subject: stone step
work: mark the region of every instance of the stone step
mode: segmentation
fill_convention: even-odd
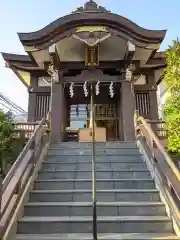
[[[118,233],[120,234],[114,233],[106,234],[104,233],[100,233],[102,234],[98,234],[98,240],[156,240],[180,240],[180,237],[178,237],[171,233],[154,233],[156,234],[150,233],[126,233],[128,234],[122,233],[124,234]],[[69,234],[22,234],[17,234],[15,240],[93,240],[93,235],[91,234],[82,234],[73,233]]]
[[[80,163],[67,163],[47,162],[43,162],[42,167],[42,171],[45,170],[91,170],[92,168],[92,163],[90,162],[84,163],[78,162]],[[100,163],[96,163],[96,170],[108,169],[112,170],[116,169],[117,170],[121,169],[120,170],[124,169],[128,170],[139,169],[147,169],[147,166],[145,162],[144,162],[138,161],[140,162],[115,162],[109,163],[111,162]]]
[[[133,178],[142,179],[152,179],[150,172],[147,170],[141,170],[137,169],[131,170],[116,170],[112,171],[108,169],[104,169],[104,171],[97,171],[96,174],[97,179],[106,179],[104,178],[111,179],[135,179]],[[77,171],[71,170],[72,171],[66,170],[58,170],[60,171],[54,170],[46,170],[39,172],[38,179],[38,180],[57,179],[84,179],[84,178],[88,179],[92,179],[92,172],[90,171],[85,171],[75,170]]]
[[[102,202],[97,202],[97,216],[132,216],[130,215],[137,216],[166,216],[165,205],[160,202],[108,202],[110,203]],[[61,203],[57,202],[37,202],[33,203],[29,203],[25,205],[24,214],[26,216],[93,216],[92,202],[65,202]]]
[[[135,155],[139,156],[140,154],[139,149],[132,149],[128,148],[126,149],[96,149],[95,152],[97,156],[100,155],[109,155],[107,156],[116,155],[122,156],[125,155]],[[69,155],[90,155],[91,157],[92,153],[92,150],[90,149],[85,149],[81,151],[80,150],[75,148],[76,149],[68,149],[66,150],[62,149],[62,150],[58,148],[54,149],[50,148],[48,152],[48,155],[56,155],[60,156]]]
[[[95,148],[96,152],[101,153],[101,152],[104,153],[112,152],[113,153],[119,153],[123,152],[127,153],[128,151],[133,152],[138,152],[139,154],[139,148],[137,147],[129,148],[131,147],[121,148],[116,147],[110,148],[107,147],[101,148],[95,146]],[[81,151],[85,153],[92,153],[92,147],[90,148],[64,148],[57,146],[51,146],[49,149],[49,151],[54,151],[56,150],[63,153],[64,152],[77,152],[79,155],[79,151],[80,153]]]
[[[51,149],[52,148],[69,149],[76,149],[92,149],[92,143],[78,142],[75,143],[69,142],[69,144],[64,145],[64,143],[51,143],[49,148]],[[96,149],[128,149],[126,148],[133,149],[138,149],[138,145],[135,143],[123,144],[125,143],[118,144],[118,143],[116,144],[95,142],[94,145]]]
[[[70,155],[62,156],[50,155],[52,156],[47,156],[45,159],[45,161],[51,162],[91,162],[92,160],[92,156],[90,155]],[[143,161],[142,156],[140,155],[136,156],[132,155],[129,156],[125,155],[127,156],[120,155],[122,156],[116,155],[108,156],[104,155],[106,156],[100,155],[102,156],[96,156],[95,159],[96,162],[134,162]]]
[[[77,189],[84,190],[88,190],[92,189],[92,180],[86,179],[71,179],[61,180],[63,179],[58,180],[58,179],[54,180],[50,179],[52,180],[36,180],[34,184],[34,189],[39,190],[79,190]],[[155,184],[153,180],[151,179],[116,179],[115,181],[111,179],[103,179],[101,180],[97,179],[96,182],[96,190],[101,189],[99,190],[108,189],[153,189],[155,188]]]
[[[80,149],[92,149],[92,143],[74,142],[53,142],[52,144],[51,142],[50,148],[56,147],[64,149],[75,149],[73,148]],[[113,149],[120,148],[137,148],[137,143],[135,142],[102,142],[96,142],[95,145],[96,148],[104,149],[104,148],[108,149],[107,148]]]
[[[174,236],[172,222],[167,216],[165,206],[161,201],[159,191],[155,188],[155,184],[138,148],[136,142],[109,142],[105,143],[96,143],[96,156],[97,198],[97,223],[98,239],[108,240],[123,239],[135,240],[162,239],[170,240],[179,239]],[[19,220],[18,229],[16,240],[55,240],[60,239],[88,240],[93,239],[92,231],[93,227],[92,186],[92,143],[86,143],[70,142],[66,143],[57,142],[51,144],[50,149],[34,184],[34,189],[29,196],[29,201],[24,208],[24,216]]]
[[[121,201],[126,202],[130,202],[134,201],[135,202],[141,201],[155,202],[160,201],[160,196],[158,190],[154,189],[146,189],[142,190],[136,189],[130,189],[116,190],[112,189],[110,190],[98,190],[97,193],[97,201],[110,202]],[[33,202],[88,202],[92,201],[92,191],[90,190],[35,190],[30,193],[30,201]]]
[[[117,216],[103,216],[97,218],[97,229],[98,233],[120,233],[118,232],[125,233],[163,233],[172,233],[173,231],[172,224],[170,220],[166,217],[162,216],[127,216],[123,217]],[[70,233],[92,233],[92,217],[86,217],[23,217],[19,222],[18,229],[17,233],[24,234],[47,234]]]

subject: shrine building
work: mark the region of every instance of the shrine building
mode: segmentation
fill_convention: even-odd
[[[88,140],[88,130],[91,116],[90,111],[90,99],[91,97],[90,86],[93,86],[94,96],[95,124],[95,129],[97,141],[111,141],[115,140],[128,141],[133,141],[135,138],[134,119],[135,113],[143,116],[147,119],[154,120],[158,120],[157,90],[157,86],[161,79],[162,72],[166,64],[165,61],[164,53],[158,51],[167,31],[165,30],[148,30],[139,26],[127,18],[112,13],[104,7],[98,5],[93,1],[88,1],[84,6],[65,16],[58,19],[39,31],[27,33],[18,33],[19,38],[27,54],[25,55],[20,55],[8,53],[1,53],[7,65],[14,72],[27,88],[29,93],[28,114],[28,122],[40,121],[51,109],[51,114],[52,140],[66,141],[68,134],[73,135],[73,132],[82,141]]]

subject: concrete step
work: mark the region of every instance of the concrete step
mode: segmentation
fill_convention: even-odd
[[[102,169],[116,170],[120,169],[120,170],[124,169],[128,170],[139,169],[147,169],[147,166],[145,162],[138,161],[140,162],[115,162],[109,163],[111,162],[100,163],[96,163],[96,170],[104,170]],[[92,163],[89,162],[85,163],[66,163],[48,162],[43,162],[42,167],[42,171],[45,170],[91,170],[92,168]]]
[[[138,147],[136,143],[134,144],[117,144],[101,143],[96,142],[94,145],[95,147],[95,149],[99,150],[110,149],[108,150],[121,149],[138,149]],[[62,144],[53,144],[51,143],[49,148],[51,149],[56,148],[64,150],[70,149],[71,150],[75,149],[92,150],[92,144],[82,143],[81,144],[80,142],[75,144],[69,143],[70,144],[65,146]],[[82,145],[83,144],[85,145]]]
[[[98,233],[120,233],[118,232],[125,233],[163,233],[172,233],[173,231],[172,224],[170,220],[166,217],[162,216],[161,217],[157,216],[127,216],[123,217],[117,216],[102,216],[97,218],[97,229]],[[19,222],[18,229],[17,233],[22,234],[48,234],[71,233],[92,233],[92,217],[89,217],[84,217],[23,217]]]
[[[158,190],[154,189],[146,189],[142,190],[136,189],[130,189],[116,190],[112,189],[110,190],[98,190],[97,193],[97,201],[110,202],[120,201],[127,202],[132,202],[132,201],[136,202],[141,201],[155,202],[160,201],[160,196]],[[30,201],[33,202],[84,202],[88,202],[92,201],[92,191],[90,190],[35,190],[30,193]]]
[[[108,202],[110,203],[104,202],[97,202],[97,215],[100,216],[132,216],[130,215],[137,216],[166,216],[165,205],[160,202]],[[65,202],[61,203],[57,202],[36,202],[32,203],[28,203],[25,207],[24,214],[26,216],[93,216],[92,202]]]
[[[92,156],[90,155],[64,155],[66,156],[58,155],[50,155],[45,158],[45,161],[51,162],[91,162],[92,160]],[[142,156],[140,155],[135,156],[133,155],[124,155],[126,156],[120,155],[114,155],[110,156],[98,155],[100,156],[96,156],[95,159],[96,162],[130,162],[143,161]]]
[[[34,189],[39,190],[76,190],[80,189],[83,190],[88,190],[92,189],[92,180],[86,179],[71,179],[61,180],[63,179],[57,180],[59,179],[54,180],[50,179],[52,180],[36,180],[34,184]],[[153,180],[151,179],[116,179],[115,181],[111,179],[100,179],[102,180],[97,179],[96,184],[96,190],[101,189],[99,190],[108,189],[153,189],[155,188],[155,184]]]
[[[157,189],[145,162],[144,161],[135,142],[124,143],[120,142],[110,142],[106,143],[96,143],[96,149],[97,199],[97,223],[98,239],[108,240],[123,239],[127,239],[131,240],[136,239],[164,239],[168,240],[179,239],[174,236],[172,222],[167,216],[164,204],[161,202],[160,195]],[[51,145],[48,155],[43,163],[42,168],[34,185],[34,190],[30,192],[29,201],[24,208],[24,215],[19,222],[16,240],[51,240],[62,239],[87,240],[93,239],[92,232],[93,227],[92,186],[92,143],[80,143],[74,142],[64,143],[56,142]]]
[[[100,234],[98,234],[98,240],[156,240],[180,240],[180,237],[178,237],[171,233],[154,233],[156,234],[150,233],[132,233],[122,234],[112,233],[108,234],[102,233]],[[82,234],[73,233],[69,234],[26,234],[28,235],[22,234],[17,234],[15,240],[93,240],[93,238],[92,234]]]
[[[105,169],[100,171],[100,170],[96,172],[96,175],[97,179],[103,179],[107,178],[112,179],[135,179],[133,178],[142,179],[152,179],[150,172],[147,170],[136,169],[132,170],[116,170],[112,171],[108,169]],[[54,170],[43,170],[45,171],[41,171],[38,176],[38,180],[57,179],[84,179],[84,178],[88,179],[92,179],[92,172],[90,171],[70,170],[58,170],[60,171]]]
[[[97,142],[95,143],[95,147],[99,149],[110,148],[110,149],[123,148],[137,148],[137,143],[135,142],[122,142],[119,141],[115,142]],[[56,147],[64,149],[75,149],[73,148],[80,149],[92,149],[92,143],[74,142],[53,142],[52,144],[51,142],[50,148]]]
[[[135,155],[139,156],[140,154],[139,149],[135,148],[133,149],[129,148],[125,149],[121,148],[123,149],[96,149],[95,151],[97,156],[100,155],[109,155],[107,156],[116,155],[120,155],[118,156],[125,155]],[[76,149],[70,149],[64,150],[66,149],[53,148],[55,149],[50,148],[48,152],[48,155],[57,155],[61,156],[68,155],[90,155],[91,157],[92,153],[92,149],[87,149],[81,150],[74,148]]]

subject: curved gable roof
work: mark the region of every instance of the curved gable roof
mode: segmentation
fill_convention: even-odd
[[[80,26],[105,26],[122,33],[122,36],[131,36],[129,37],[138,41],[151,44],[157,44],[161,43],[165,36],[167,30],[149,30],[141,27],[125,17],[114,14],[108,11],[104,8],[97,5],[94,1],[90,1],[84,4],[84,8],[82,7],[78,8],[75,12],[60,18],[51,23],[42,29],[38,31],[26,33],[18,33],[19,37],[21,41],[24,45],[39,45],[39,46],[43,44],[47,45],[51,43],[58,35],[62,35],[63,33],[63,37],[66,37],[64,33],[73,29]]]
[[[5,53],[3,52],[1,53],[4,60],[7,61],[12,61],[27,62],[32,62],[32,61],[29,56],[29,55],[14,54],[10,53]]]
[[[99,24],[97,25],[106,24],[110,26],[115,26],[120,29],[122,29],[140,36],[140,37],[150,41],[160,42],[163,40],[166,33],[166,30],[149,30],[141,27],[136,24],[130,20],[124,17],[115,14],[109,13],[98,13],[100,12],[95,13],[88,12],[86,13],[78,13],[67,15],[56,20],[42,29],[38,31],[27,33],[18,33],[19,37],[21,41],[35,41],[40,39],[46,37],[54,32],[54,33],[58,30],[61,32],[67,30],[71,27],[77,26],[77,24],[81,22],[81,24],[85,25],[89,23],[93,20],[95,24],[95,26],[97,22]]]

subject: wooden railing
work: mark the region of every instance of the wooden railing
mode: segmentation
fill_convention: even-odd
[[[143,117],[139,117],[137,120],[136,132],[137,138],[140,141],[144,148],[152,164],[156,170],[160,175],[163,182],[163,186],[165,187],[168,192],[170,192],[179,208],[180,208],[180,173],[178,169],[170,157],[161,143],[159,139],[150,126],[148,121],[146,121]]]
[[[48,141],[49,139],[46,119],[42,119],[42,120],[39,124],[35,129],[35,125],[33,126],[34,130],[35,130],[17,159],[3,181],[1,181],[0,186],[0,207],[1,205],[0,212],[0,238],[4,234],[15,210],[24,190],[29,179],[32,175],[42,150]]]
[[[19,138],[27,140],[30,138],[35,130],[35,129],[39,124],[39,122],[17,122],[15,123],[14,124],[14,136],[15,138]],[[74,130],[72,129],[66,128],[65,133],[65,140],[70,141],[78,141],[78,130]]]
[[[15,122],[13,128],[14,126],[14,136],[18,138],[27,139],[29,139],[32,135],[35,130],[35,129],[39,124],[39,122]]]
[[[22,139],[26,139],[26,140],[30,138],[39,122],[18,122],[14,124],[14,127],[15,137],[21,137]],[[167,131],[165,125],[165,121],[159,120],[146,120],[150,125],[160,140],[168,139],[167,138]],[[78,130],[74,130],[66,129],[65,134],[66,139],[68,139],[68,141],[77,141],[78,139]]]
[[[165,121],[161,120],[146,120],[151,126],[151,127],[156,134],[159,139],[162,140],[167,139],[167,131],[165,123]]]

